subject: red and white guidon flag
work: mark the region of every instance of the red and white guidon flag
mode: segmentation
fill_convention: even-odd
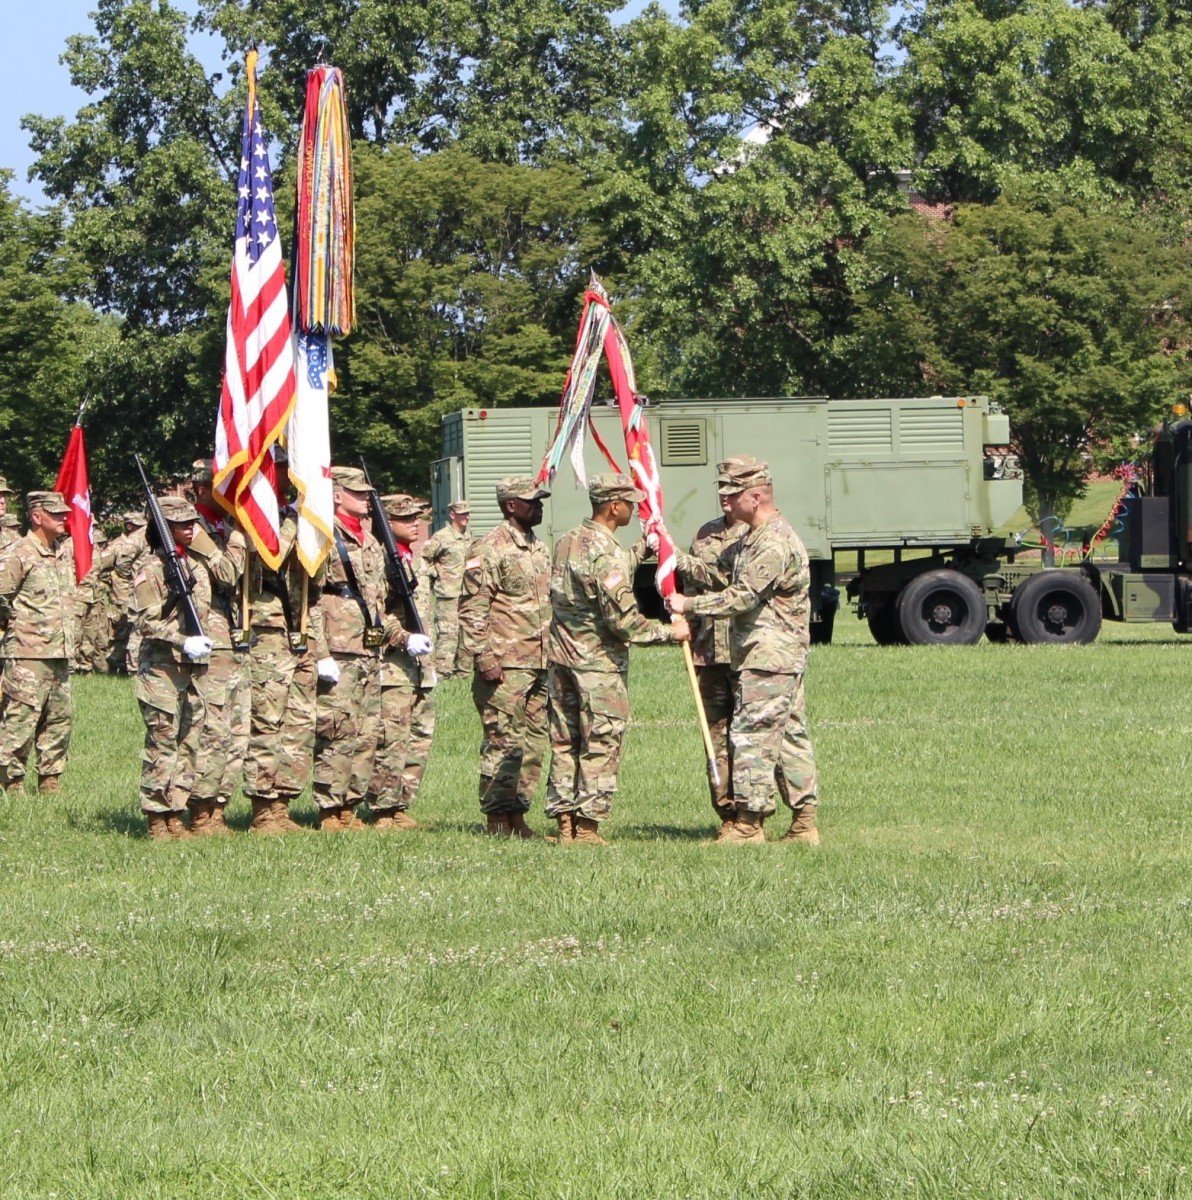
[[[82,425],[76,424],[72,429],[62,464],[55,483],[55,490],[61,493],[71,510],[66,519],[67,532],[71,535],[75,565],[76,583],[81,582],[91,569],[93,558],[93,528],[88,470]]]

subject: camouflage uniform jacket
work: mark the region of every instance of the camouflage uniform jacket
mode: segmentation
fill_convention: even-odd
[[[724,573],[731,570],[730,556],[747,528],[741,523],[728,524],[727,518],[722,516],[701,526],[692,542],[690,556]],[[693,618],[691,622],[692,638],[691,645],[694,662],[700,666],[731,663],[731,654],[728,621]],[[705,589],[695,580],[684,584],[690,594],[695,595]]]
[[[645,618],[637,608],[632,586],[635,571],[641,559],[640,544],[626,552],[608,530],[589,519],[560,538],[555,547],[551,583],[552,621],[550,631],[550,662],[588,671],[628,673],[629,643],[648,644],[674,641],[669,625]]]
[[[421,549],[421,556],[428,569],[434,595],[438,598],[449,599],[458,598],[462,592],[466,560],[472,547],[472,538],[468,533],[459,531],[449,524],[428,539]]]
[[[277,580],[260,557],[256,553],[249,559],[251,627],[255,629],[287,631],[285,607],[276,589]],[[295,549],[297,538],[297,518],[292,512],[287,511],[280,526],[279,551],[282,557],[281,573],[289,593],[291,614],[297,633],[301,623],[301,604],[303,579],[308,578]],[[325,564],[307,584],[307,628],[309,651],[321,659],[329,654],[323,630],[323,613],[320,601],[326,574]]]
[[[377,656],[380,649],[366,649],[363,642],[365,621],[360,605],[349,589],[348,578],[334,540],[325,565],[325,573],[320,603],[323,613],[323,628],[327,647],[331,655]],[[380,619],[384,608],[386,585],[384,552],[380,544],[367,529],[363,529],[359,539],[336,518],[336,530],[346,549],[360,593],[370,617],[370,624]]]
[[[212,640],[214,649],[232,649],[232,632],[229,613],[238,620],[240,600],[239,589],[243,574],[248,546],[242,533],[234,529],[223,535],[212,527],[200,515],[199,524],[211,539],[215,549],[209,552],[202,546],[192,545],[188,551],[196,571],[205,570],[209,576],[212,592],[212,599],[209,623],[204,623],[204,631]]]
[[[52,550],[31,530],[7,552],[0,569],[0,606],[7,612],[7,627],[0,655],[9,659],[58,659],[73,660],[78,642],[80,614],[73,559],[67,539],[61,539]]]
[[[497,668],[545,670],[550,660],[551,584],[551,561],[548,551],[532,531],[526,532],[507,519],[477,542],[467,563],[459,615],[465,651],[476,656],[476,667],[483,672]]]
[[[387,586],[384,624],[385,636],[385,678],[393,682],[390,672],[402,672],[411,687],[423,689],[434,687],[438,683],[433,654],[415,658],[404,651],[413,630],[408,628],[405,607],[396,589]],[[430,591],[427,567],[415,556],[408,560],[415,577],[414,603],[424,629],[430,630]]]
[[[22,538],[18,530],[14,528],[0,527],[0,563]]]
[[[157,553],[150,553],[142,559],[133,583],[133,605],[134,619],[142,637],[142,663],[147,656],[151,662],[170,662],[187,665],[194,665],[183,653],[183,645],[187,637],[182,605],[174,605],[167,616],[162,613],[171,595],[166,583],[162,557]],[[191,561],[195,584],[191,597],[204,633],[211,637],[211,585],[208,573],[201,564]]]
[[[810,578],[807,554],[798,535],[779,512],[745,534],[726,568],[711,567],[687,555],[680,556],[679,569],[716,591],[693,599],[690,613],[699,616],[730,617],[731,664],[734,670],[752,670],[783,674],[802,674],[809,644]]]
[[[109,551],[112,556],[112,567],[111,582],[113,602],[119,612],[127,612],[132,606],[133,580],[142,559],[149,553],[146,537],[146,531],[144,526],[118,538]]]

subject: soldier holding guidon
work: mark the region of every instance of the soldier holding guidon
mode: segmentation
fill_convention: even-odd
[[[792,825],[783,840],[817,844],[816,810],[818,795],[816,766],[807,728],[803,682],[809,645],[810,579],[807,555],[800,538],[774,505],[772,477],[766,464],[743,455],[721,464],[719,491],[726,500],[726,516],[748,527],[727,565],[712,565],[691,556],[680,556],[679,571],[713,591],[692,598],[676,593],[666,600],[673,613],[730,620],[731,667],[736,674],[734,707],[730,733],[735,821],[723,827],[718,840],[741,843],[764,843],[763,821],[775,811],[775,786],[793,813]]]
[[[477,543],[467,565],[459,618],[465,651],[474,658],[473,699],[483,724],[478,797],[489,835],[535,838],[525,819],[538,786],[547,743],[547,682],[550,648],[551,594],[551,559],[545,547],[532,531],[543,519],[543,499],[551,495],[528,475],[499,480],[495,494],[505,520]]]
[[[30,525],[28,533],[8,548],[0,565],[0,608],[8,616],[0,657],[0,789],[21,791],[31,751],[36,743],[39,792],[58,792],[70,742],[72,710],[70,671],[78,640],[78,611],[73,558],[65,534],[65,518],[71,510],[59,492],[30,492],[26,499]]]

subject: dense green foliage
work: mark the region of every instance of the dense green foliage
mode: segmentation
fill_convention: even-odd
[[[423,490],[441,412],[465,404],[551,403],[559,391],[589,267],[602,272],[628,328],[643,388],[654,396],[989,391],[1014,413],[1036,509],[1062,509],[1080,489],[1091,454],[1145,429],[1190,389],[1186,233],[1192,166],[1192,15],[1184,4],[1070,4],[1065,0],[933,0],[892,8],[876,0],[689,0],[675,15],[655,5],[623,21],[613,0],[441,1],[411,6],[380,1],[200,0],[193,16],[168,0],[97,0],[94,29],[71,39],[64,60],[89,101],[72,119],[28,116],[40,182],[56,205],[57,253],[71,270],[49,279],[64,306],[79,301],[112,318],[115,335],[76,362],[54,365],[69,393],[94,392],[93,441],[143,449],[161,470],[179,467],[208,444],[219,379],[245,48],[261,47],[263,121],[275,140],[275,177],[284,196],[305,71],[320,53],[346,70],[359,173],[359,330],[336,347],[342,380],[334,417],[339,452],[368,451],[383,479]],[[908,185],[938,206],[928,222],[908,217]],[[119,461],[100,463],[100,495],[117,500]],[[197,39],[224,67],[213,73],[195,55]]]
[[[841,617],[837,643],[812,653],[807,697],[824,787],[821,848],[703,846],[713,825],[681,659],[667,648],[636,655],[629,679],[634,716],[606,852],[486,840],[474,798],[479,730],[465,680],[446,684],[416,832],[148,844],[134,808],[141,726],[128,680],[79,680],[76,744],[61,796],[0,801],[0,1137],[0,1193],[9,1198],[442,1197],[599,1200],[656,1198],[1181,1197],[1189,1194],[1188,1071],[1192,1032],[1186,717],[1154,696],[1181,694],[1185,653],[1161,627],[1107,629],[1098,645],[1074,648],[878,649],[857,621]],[[243,831],[248,805],[234,801],[232,822]]]

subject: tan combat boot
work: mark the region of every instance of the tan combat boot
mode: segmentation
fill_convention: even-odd
[[[407,809],[395,809],[392,814],[394,825],[400,830],[411,830],[419,828],[419,824],[410,814]]]
[[[213,836],[218,832],[214,825],[214,813],[216,806],[214,801],[206,801],[192,800],[188,802],[188,807],[191,813],[191,834],[196,837]]]
[[[231,836],[234,832],[226,823],[226,803],[222,804],[217,801],[213,806],[210,823],[212,836]]]
[[[599,822],[573,813],[575,830],[573,840],[576,845],[608,846],[610,843],[599,834]]]
[[[558,824],[558,835],[548,835],[545,840],[549,843],[564,845],[572,843],[575,837],[574,812],[566,812],[560,814],[555,818]]]
[[[195,836],[187,827],[181,812],[171,812],[166,815],[166,826],[169,837],[175,840],[182,840],[189,839]]]
[[[725,834],[717,840],[723,844],[765,844],[763,824],[764,818],[760,813],[739,810],[733,824]]]
[[[794,842],[817,847],[820,843],[820,837],[816,824],[816,804],[804,804],[794,811],[791,825],[781,840],[785,842]]]
[[[512,836],[524,840],[535,840],[540,836],[527,824],[524,812],[518,811],[507,814]]]
[[[252,815],[249,826],[250,832],[261,834],[272,834],[280,831],[275,828],[273,812],[273,800],[251,797]]]
[[[508,837],[512,835],[512,830],[510,822],[510,814],[506,812],[486,814],[486,834],[495,837]]]
[[[355,832],[369,828],[357,815],[352,805],[345,805],[340,809],[339,826],[340,830]]]
[[[305,832],[305,827],[294,821],[289,815],[289,799],[281,798],[270,801],[270,808],[272,820],[272,832],[283,833]]]
[[[167,814],[156,812],[149,812],[146,814],[148,836],[150,840],[172,840],[172,836],[168,829]]]
[[[39,777],[38,792],[43,795],[56,794],[61,791],[60,777],[56,775]]]
[[[714,837],[713,841],[721,841],[726,839],[734,825],[736,818],[736,809],[722,808],[717,810],[721,823]]]
[[[318,811],[318,825],[320,830],[331,833],[340,831],[342,827],[342,807],[338,806],[320,807]]]

